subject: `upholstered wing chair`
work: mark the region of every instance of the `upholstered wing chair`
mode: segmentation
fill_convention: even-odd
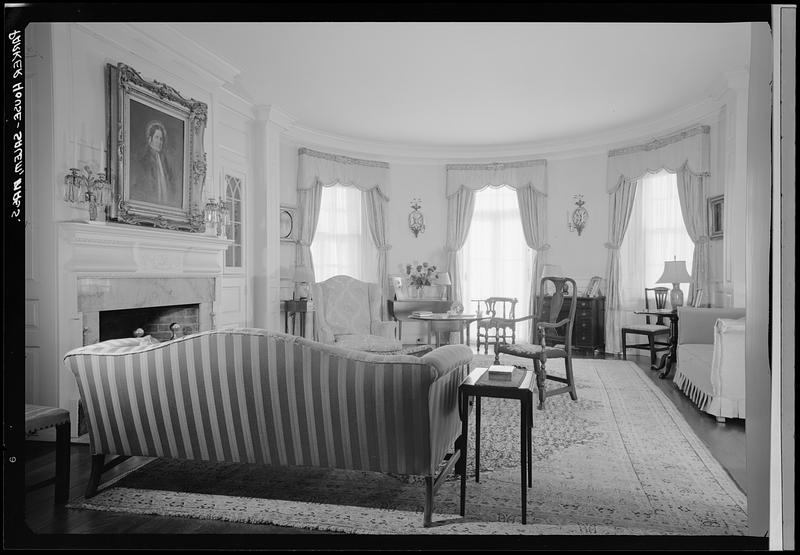
[[[314,320],[316,338],[319,342],[370,352],[394,352],[402,349],[402,343],[395,338],[397,323],[393,321],[381,321],[381,298],[379,285],[375,283],[367,283],[345,275],[338,275],[312,285],[312,298],[314,302],[316,313]]]

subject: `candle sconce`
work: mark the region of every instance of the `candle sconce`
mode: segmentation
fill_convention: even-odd
[[[212,197],[208,199],[204,209],[205,235],[214,236],[227,239],[227,226],[229,225],[230,211],[228,204],[220,196],[218,200]]]
[[[67,187],[64,199],[66,203],[79,208],[88,208],[90,221],[97,221],[98,206],[105,208],[107,201],[105,191],[110,189],[110,185],[107,181],[104,173],[95,173],[87,164],[82,170],[77,168],[70,168],[70,173],[65,176],[64,182]]]
[[[571,231],[576,231],[580,236],[588,220],[588,211],[582,206],[586,203],[582,200],[583,195],[577,194],[572,197],[576,199],[577,208],[573,211],[571,215],[567,211],[567,219],[568,229]]]

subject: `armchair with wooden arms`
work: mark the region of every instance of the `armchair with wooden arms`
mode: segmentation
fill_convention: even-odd
[[[477,325],[477,348],[479,352],[483,339],[484,353],[488,353],[488,347],[490,340],[494,342],[501,341],[505,343],[510,339],[512,344],[516,343],[515,309],[518,299],[507,297],[489,297],[483,300],[478,300],[478,310],[481,311],[481,302],[486,305],[485,315],[491,320],[478,320]]]
[[[572,400],[577,400],[577,396],[572,367],[572,333],[577,303],[576,283],[573,279],[566,277],[543,277],[540,283],[540,293],[536,315],[516,319],[515,322],[531,319],[535,321],[535,342],[511,344],[495,341],[495,357],[494,364],[500,364],[499,355],[505,354],[532,359],[536,378],[540,410],[544,409],[546,397],[568,392]],[[565,362],[565,377],[547,374],[546,367],[547,359],[563,358]],[[554,390],[546,390],[546,379],[567,384]],[[555,293],[551,296],[547,296],[548,282],[555,286]],[[562,308],[567,310],[566,317],[561,316]]]

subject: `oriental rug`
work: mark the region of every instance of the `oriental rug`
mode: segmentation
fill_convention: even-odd
[[[632,361],[577,359],[573,361],[578,401],[561,394],[547,399],[545,410],[535,410],[533,434],[533,485],[528,490],[527,525],[521,525],[519,453],[519,402],[486,398],[482,400],[481,455],[480,483],[474,481],[474,413],[470,416],[466,517],[459,516],[460,477],[450,475],[436,494],[432,528],[422,527],[424,488],[422,478],[363,472],[300,467],[288,468],[156,459],[105,486],[93,499],[75,498],[70,508],[266,524],[358,534],[715,535],[745,535],[747,531],[746,497],[658,387]],[[557,374],[564,371],[562,361],[549,361],[548,371]],[[491,363],[491,356],[476,355],[473,368]],[[503,357],[504,364],[526,361]]]

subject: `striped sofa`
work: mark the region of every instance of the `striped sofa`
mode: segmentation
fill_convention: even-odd
[[[378,355],[327,345],[300,337],[251,328],[204,331],[160,344],[146,337],[110,340],[72,350],[64,356],[64,363],[75,376],[84,406],[93,461],[86,497],[96,495],[102,473],[113,465],[106,455],[165,457],[217,461],[326,467],[425,476],[424,526],[430,526],[434,495],[445,474],[462,458],[457,392],[472,359],[471,349],[460,344],[440,347],[420,357],[405,355]]]

